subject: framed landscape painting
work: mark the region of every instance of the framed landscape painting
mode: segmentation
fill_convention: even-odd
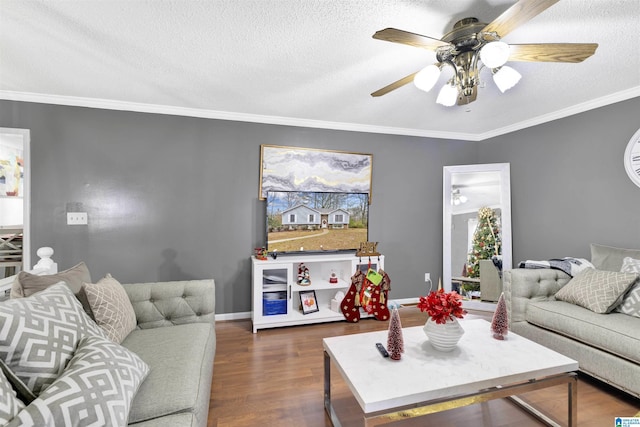
[[[369,193],[369,202],[371,202],[372,154],[367,154],[294,147],[267,145],[261,145],[261,158],[259,198],[264,201],[268,191],[301,191],[359,193]]]

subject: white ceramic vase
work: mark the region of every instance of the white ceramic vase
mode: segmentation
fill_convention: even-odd
[[[454,349],[464,333],[464,329],[460,325],[457,319],[452,320],[448,320],[443,324],[438,324],[430,317],[427,321],[423,329],[429,341],[434,348],[440,351],[449,352]]]

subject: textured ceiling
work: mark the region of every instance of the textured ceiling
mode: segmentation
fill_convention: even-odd
[[[511,6],[516,0],[375,0],[365,1],[325,0],[130,0],[60,1],[0,0],[0,99],[8,99],[314,127],[473,140],[480,140],[640,95],[640,0],[562,0],[504,37],[507,43],[599,43],[596,54],[580,64],[510,62],[524,77],[517,86],[502,95],[487,74],[477,101],[467,106],[445,107],[435,104],[437,88],[427,94],[409,84],[380,98],[371,98],[370,93],[435,61],[435,53],[421,49],[372,39],[373,32],[390,26],[440,39],[458,19],[472,15],[487,23]]]

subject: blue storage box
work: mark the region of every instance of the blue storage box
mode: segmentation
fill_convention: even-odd
[[[287,301],[286,292],[269,292],[263,294],[263,315],[267,316],[272,315],[287,314]]]

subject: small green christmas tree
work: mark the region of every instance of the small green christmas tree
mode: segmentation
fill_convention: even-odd
[[[496,307],[491,324],[491,330],[494,338],[500,340],[504,340],[508,332],[508,316],[506,307],[506,303],[504,299],[504,294],[501,294]]]
[[[473,238],[472,245],[472,249],[468,254],[466,267],[467,277],[474,278],[478,278],[480,275],[479,260],[488,259],[501,254],[501,238],[496,215],[493,209],[486,207],[482,207],[478,212],[478,223]]]
[[[391,314],[391,319],[390,319],[388,336],[387,347],[389,355],[392,360],[401,360],[401,355],[404,351],[403,333],[399,314],[398,309],[394,308]]]

